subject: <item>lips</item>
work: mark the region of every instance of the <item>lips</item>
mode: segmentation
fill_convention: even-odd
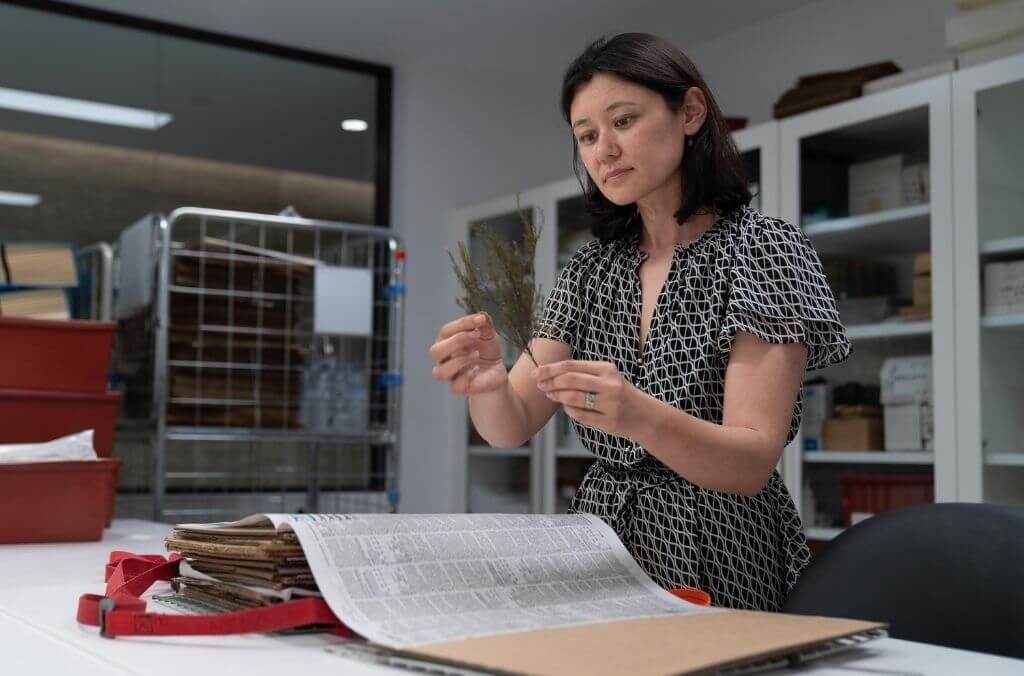
[[[631,168],[623,168],[625,169],[620,169],[610,172],[603,177],[603,182],[606,182],[610,180],[615,177],[625,173],[631,170]]]

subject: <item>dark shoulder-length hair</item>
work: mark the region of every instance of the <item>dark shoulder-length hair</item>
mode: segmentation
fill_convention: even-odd
[[[744,167],[723,115],[703,78],[691,60],[679,49],[657,36],[644,33],[624,33],[610,37],[603,37],[591,43],[569,66],[564,77],[562,91],[562,108],[565,121],[571,126],[570,108],[578,90],[598,73],[610,74],[643,86],[660,94],[671,111],[676,112],[682,107],[686,91],[693,86],[701,89],[707,101],[707,114],[705,122],[683,154],[682,171],[683,203],[674,216],[680,225],[701,209],[712,209],[724,214],[750,202],[751,196]],[[603,241],[622,238],[639,228],[635,205],[616,205],[606,198],[580,164],[577,141],[573,133],[573,169],[583,188],[587,206],[593,218],[593,234]]]

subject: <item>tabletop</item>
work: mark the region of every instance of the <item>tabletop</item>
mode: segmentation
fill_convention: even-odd
[[[354,675],[407,674],[412,672],[370,663],[345,653],[342,641],[326,634],[280,636],[254,635],[223,637],[179,637],[102,639],[94,628],[80,626],[74,619],[78,596],[86,592],[101,593],[104,565],[111,550],[122,550],[140,553],[163,553],[163,539],[170,531],[170,526],[149,521],[115,520],[101,542],[0,546],[0,637],[5,648],[0,654],[0,673],[35,674],[74,673],[78,676],[117,674],[172,676],[224,675],[225,669],[287,674],[299,664],[304,675],[345,673]],[[785,672],[850,676],[858,672],[868,674],[985,674],[995,676],[1024,674],[1024,661],[888,638]]]

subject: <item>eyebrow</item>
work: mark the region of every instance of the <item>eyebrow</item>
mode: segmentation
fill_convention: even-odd
[[[607,112],[619,107],[627,105],[639,105],[634,102],[628,101],[617,101],[610,104],[605,110]],[[583,118],[576,121],[572,126],[574,129],[581,124],[589,121],[589,118]]]

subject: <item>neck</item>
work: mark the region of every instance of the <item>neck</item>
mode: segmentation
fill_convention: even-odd
[[[652,257],[656,257],[670,253],[676,244],[687,244],[699,238],[714,222],[717,216],[712,210],[699,210],[680,225],[676,220],[675,215],[679,209],[679,201],[654,200],[638,201],[638,207],[642,221],[640,247]]]

